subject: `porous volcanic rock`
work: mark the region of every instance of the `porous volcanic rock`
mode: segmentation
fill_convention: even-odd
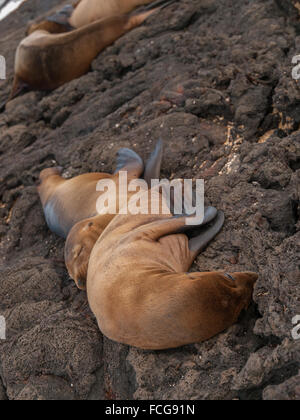
[[[30,92],[10,102],[0,116],[0,313],[7,320],[7,340],[0,340],[0,399],[174,399],[300,399],[299,371],[300,343],[292,334],[294,317],[300,314],[300,274],[299,270],[300,238],[300,83],[292,78],[292,58],[300,53],[299,2],[290,0],[180,0],[116,42],[94,61],[88,74],[52,92]],[[207,202],[226,212],[226,223],[222,232],[196,261],[192,270],[258,271],[260,276],[255,289],[253,304],[229,330],[206,342],[168,351],[144,351],[117,344],[102,336],[87,303],[86,293],[79,291],[68,277],[63,260],[64,241],[50,232],[46,226],[36,189],[39,171],[53,165],[63,166],[66,175],[71,176],[90,171],[113,171],[116,151],[121,147],[131,147],[146,158],[159,136],[165,140],[165,153],[162,176],[168,178],[205,178]],[[7,99],[12,84],[14,52],[24,34],[27,22],[35,17],[48,14],[67,2],[55,0],[27,0],[21,7],[0,23],[0,52],[7,60],[7,81],[0,81],[0,103]]]

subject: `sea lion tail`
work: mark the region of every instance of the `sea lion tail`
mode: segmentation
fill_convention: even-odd
[[[147,162],[146,163],[145,167],[144,178],[146,181],[149,187],[151,187],[151,180],[154,179],[158,179],[160,178],[161,166],[163,154],[163,141],[160,139],[157,143]]]

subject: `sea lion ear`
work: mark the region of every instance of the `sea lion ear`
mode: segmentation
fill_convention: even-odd
[[[163,141],[160,139],[157,143],[147,162],[145,167],[144,178],[146,181],[149,187],[151,186],[151,180],[154,179],[159,179],[160,177],[161,168],[163,153]]]
[[[142,158],[136,153],[130,149],[126,148],[123,148],[118,151],[117,155],[116,168],[114,174],[116,174],[121,171],[127,171],[129,175],[138,178],[141,176],[144,170],[144,164]]]

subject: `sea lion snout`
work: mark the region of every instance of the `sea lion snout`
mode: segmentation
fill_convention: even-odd
[[[224,273],[225,276],[229,279],[235,282],[237,281],[240,282],[249,282],[250,286],[252,284],[254,285],[258,278],[259,277],[257,273],[253,272],[238,272],[236,273]]]
[[[237,272],[231,274],[232,276],[238,283],[250,286],[251,287],[253,287],[256,282],[257,281],[259,276],[257,273],[253,272]]]
[[[239,297],[241,300],[241,308],[246,310],[249,306],[252,300],[254,286],[259,276],[257,273],[253,272],[237,272],[235,273],[231,273],[231,276],[234,278],[236,286],[238,291]]]
[[[91,218],[78,223],[73,227],[68,236],[65,247],[65,262],[70,276],[75,282],[78,288],[82,290],[86,290],[86,282],[88,266],[91,252],[95,244],[102,232],[102,229]]]

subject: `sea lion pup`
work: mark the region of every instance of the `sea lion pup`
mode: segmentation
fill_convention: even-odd
[[[155,350],[173,348],[192,343],[204,341],[226,329],[236,322],[241,311],[250,304],[254,284],[258,277],[257,274],[248,272],[227,274],[220,272],[187,273],[195,258],[219,232],[224,222],[224,214],[213,208],[207,208],[203,226],[213,218],[213,226],[205,227],[200,235],[190,240],[182,231],[192,226],[186,226],[186,217],[140,215],[136,216],[117,215],[94,245],[89,261],[87,283],[88,302],[97,319],[100,330],[109,338],[115,341],[144,349]]]
[[[43,90],[52,90],[57,88],[72,80],[80,77],[89,71],[92,62],[102,50],[112,44],[119,38],[128,32],[141,24],[158,9],[153,9],[140,14],[129,16],[115,16],[111,18],[101,20],[81,28],[67,33],[57,34],[51,34],[44,30],[37,30],[23,40],[17,48],[15,60],[15,75],[12,90],[9,99],[10,100],[17,96],[26,84],[30,89]]]
[[[75,282],[78,288],[82,290],[86,290],[86,282],[89,259],[92,250],[96,242],[107,226],[116,214],[101,214],[84,220],[83,220],[74,225],[69,233],[66,241],[64,254],[65,256],[65,262],[69,275]],[[159,179],[160,175],[163,149],[163,144],[160,139],[145,165],[144,179],[150,187],[152,179]],[[127,191],[126,199],[128,203],[134,192]],[[125,164],[125,162],[120,162],[119,158],[119,168],[122,168]],[[118,201],[117,212],[119,212],[120,204]],[[135,178],[131,176],[129,181]],[[117,195],[119,192],[119,188],[117,188]]]
[[[66,238],[73,226],[81,221],[98,215],[96,204],[101,192],[97,191],[97,185],[99,181],[108,178],[114,181],[118,187],[119,175],[119,171],[127,171],[128,183],[133,179],[137,179],[143,174],[144,168],[144,164],[141,158],[136,153],[129,149],[124,148],[119,151],[117,157],[117,168],[115,174],[111,175],[106,173],[89,173],[80,175],[71,179],[65,179],[61,176],[62,168],[51,168],[43,170],[40,175],[40,183],[38,190],[42,204],[47,224],[51,231],[64,238]],[[112,218],[112,215],[102,216],[105,227]]]

